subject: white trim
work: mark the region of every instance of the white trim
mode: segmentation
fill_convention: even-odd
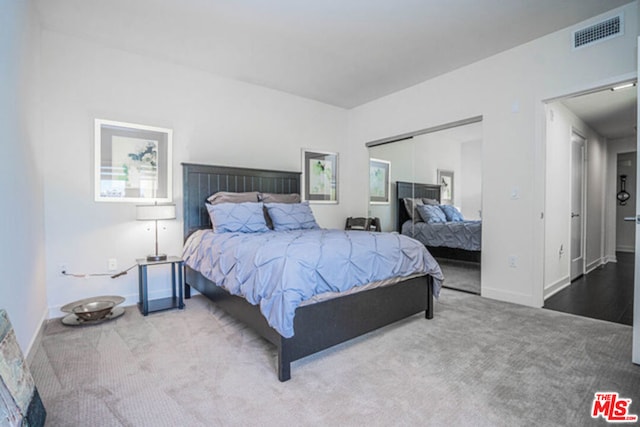
[[[570,276],[565,276],[554,283],[546,287],[544,291],[545,291],[544,298],[545,300],[563,289],[567,287],[571,284]]]
[[[543,97],[541,99],[541,103],[548,104],[568,98],[578,97],[584,95],[601,91],[601,90],[606,89],[628,82],[637,81],[638,74],[636,70],[635,72],[631,72],[609,78],[603,79],[593,83],[576,86],[572,89],[569,89],[559,94],[549,94],[549,96]]]
[[[633,246],[626,246],[622,245],[624,246],[618,246],[616,247],[616,251],[628,253],[635,253],[635,247]]]
[[[593,261],[587,265],[585,271],[586,269],[585,274],[588,274],[606,263],[604,259],[605,258],[600,258]]]
[[[25,357],[28,365],[31,365],[40,346],[46,322],[48,321],[48,310],[45,309],[38,324],[39,325],[36,332],[32,338],[25,352]]]
[[[543,300],[540,304],[532,298],[532,295],[506,291],[502,289],[498,289],[492,288],[482,285],[481,288],[481,296],[484,297],[501,301],[508,302],[531,307],[535,307],[539,308],[543,306]]]

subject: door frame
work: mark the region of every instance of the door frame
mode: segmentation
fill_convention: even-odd
[[[625,82],[638,80],[638,64],[636,64],[636,71],[604,79],[598,82],[577,87],[562,93],[552,93],[538,99],[536,106],[537,123],[534,137],[536,141],[534,152],[534,175],[538,178],[534,187],[534,204],[536,208],[534,212],[534,245],[533,268],[535,280],[538,284],[533,290],[533,298],[541,308],[544,304],[545,270],[545,250],[546,232],[545,228],[546,166],[546,156],[547,136],[546,132],[547,118],[547,105],[551,103],[568,97],[581,95],[601,90]],[[632,362],[640,366],[640,266],[638,260],[640,256],[640,232],[636,232],[636,266],[634,274],[634,307],[632,339]],[[640,161],[637,161],[637,178],[640,182]],[[636,212],[637,217],[640,217],[640,203],[637,203]],[[636,146],[640,149],[640,134],[637,134]],[[636,121],[640,124],[640,107]],[[640,52],[640,37],[638,37],[638,49]],[[640,185],[637,185],[637,192],[640,193]],[[640,105],[640,97],[637,101]],[[640,63],[640,54],[638,59]]]
[[[571,154],[570,163],[571,173],[570,194],[571,202],[573,199],[573,169],[574,165],[573,156],[574,135],[582,140],[582,161],[581,191],[580,216],[581,220],[580,233],[580,256],[582,259],[582,267],[577,277],[586,273],[586,244],[587,204],[587,183],[588,185],[587,174],[588,141],[581,131],[573,126],[571,126],[570,133]],[[573,232],[572,221],[573,207],[571,207],[569,214],[569,226],[570,234],[568,263],[569,261],[569,272],[570,282],[574,280],[572,272],[572,247],[571,242],[573,239]]]

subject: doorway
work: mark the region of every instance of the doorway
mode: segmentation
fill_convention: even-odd
[[[635,225],[622,221],[623,215],[635,220],[635,163],[637,140],[636,132],[637,96],[635,86],[628,85],[626,90],[615,91],[609,87],[547,103],[546,187],[545,192],[545,261],[544,308],[627,324],[632,322],[631,294],[633,295],[635,258],[628,252],[635,248]],[[626,191],[630,194],[628,212],[621,211],[616,195],[621,189],[620,175],[627,175]],[[565,241],[569,242],[567,257],[565,253]],[[619,153],[627,153],[628,157],[617,158]],[[633,179],[634,187],[628,187]],[[617,170],[620,164],[624,170]]]

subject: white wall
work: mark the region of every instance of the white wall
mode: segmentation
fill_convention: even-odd
[[[135,260],[153,251],[153,233],[146,230],[146,223],[135,222],[135,207],[131,204],[94,202],[92,179],[94,160],[93,126],[95,117],[174,129],[173,180],[174,199],[178,207],[178,220],[163,222],[167,229],[160,231],[159,242],[161,252],[180,255],[182,246],[182,174],[180,163],[184,162],[301,171],[301,147],[339,152],[339,205],[312,205],[320,226],[343,228],[345,217],[359,213],[349,211],[346,167],[349,163],[344,149],[347,129],[347,114],[345,110],[275,91],[218,77],[204,72],[102,46],[91,42],[44,30],[42,42],[43,104],[45,171],[46,276],[51,317],[60,315],[59,306],[78,299],[98,295],[123,295],[129,304],[137,301],[137,271],[117,279],[60,277],[57,266],[65,263],[71,272],[105,272],[108,258],[117,258],[120,268],[130,267]],[[169,295],[169,278],[158,269],[149,269],[151,297]]]
[[[42,145],[40,138],[38,90],[39,82],[36,71],[39,67],[39,28],[32,3],[25,1],[0,0],[0,93],[0,142],[2,149],[0,168],[3,178],[0,182],[1,205],[0,220],[2,231],[0,262],[3,283],[0,287],[0,307],[7,310],[22,351],[28,353],[38,330],[46,314],[46,292],[44,272],[45,264],[43,217],[43,178],[41,173]]]
[[[540,307],[543,303],[544,239],[544,221],[540,218],[544,208],[544,110],[542,101],[602,84],[636,72],[637,3],[633,2],[621,8],[625,15],[625,35],[576,51],[571,50],[571,32],[576,26],[549,35],[354,109],[350,112],[349,137],[351,157],[355,163],[349,168],[352,183],[362,189],[361,194],[355,193],[354,203],[366,204],[366,174],[360,175],[355,171],[365,169],[367,160],[365,142],[481,115],[483,119],[483,220],[482,295],[503,300]],[[585,25],[619,12],[615,10],[580,24]],[[509,267],[509,256],[517,257],[517,268]]]
[[[616,197],[618,181],[617,170],[617,154],[624,153],[636,152],[636,137],[623,138],[610,140],[607,145],[607,174],[606,185],[605,216],[605,227],[607,231],[605,241],[605,260],[615,262],[617,245],[616,236],[616,227],[617,204]],[[635,201],[635,194],[630,192],[633,198]],[[633,229],[633,223],[628,223]]]
[[[548,105],[547,114],[546,172],[545,227],[545,269],[544,286],[546,298],[570,283],[571,202],[571,137],[573,129],[586,139],[585,192],[585,210],[582,214],[585,221],[585,266],[588,271],[604,263],[604,205],[606,173],[606,140],[595,132],[558,101]]]

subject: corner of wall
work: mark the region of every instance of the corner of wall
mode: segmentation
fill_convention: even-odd
[[[45,309],[39,323],[37,330],[27,348],[25,351],[25,357],[28,365],[31,365],[34,359],[36,354],[40,347],[45,328],[48,320],[48,309]]]

